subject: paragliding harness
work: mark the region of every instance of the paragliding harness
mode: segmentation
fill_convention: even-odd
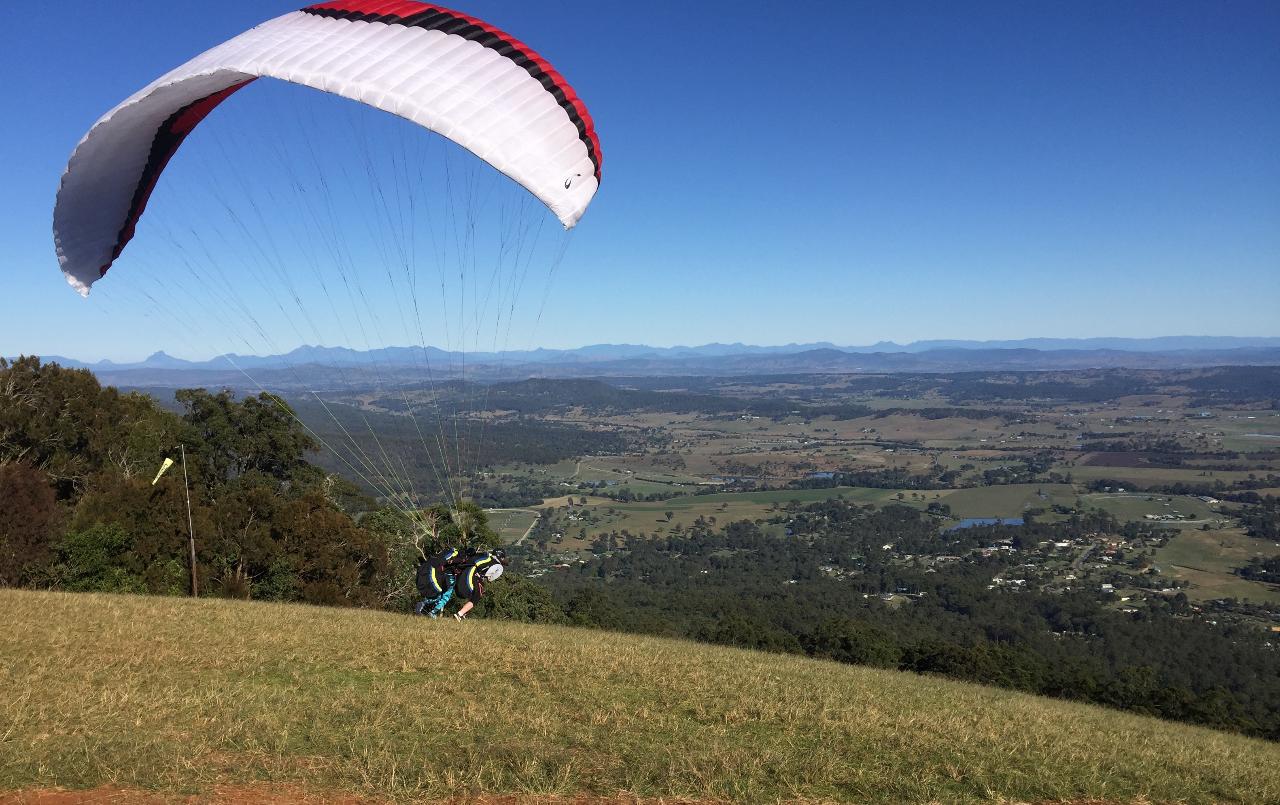
[[[504,556],[501,552],[473,552],[461,557],[458,549],[447,549],[439,554],[425,559],[419,563],[416,580],[419,592],[423,597],[415,607],[415,613],[438,617],[461,585],[460,594],[475,603],[484,595],[484,583],[501,575]]]
[[[505,556],[500,552],[490,552],[486,551],[475,554],[468,558],[457,572],[455,588],[459,597],[465,598],[477,604],[483,595],[487,583],[495,580],[502,575]]]
[[[439,616],[453,595],[456,579],[456,567],[452,564],[458,555],[458,549],[448,548],[438,554],[420,561],[416,574],[416,585],[422,598],[415,606],[415,614],[426,614],[434,619]]]

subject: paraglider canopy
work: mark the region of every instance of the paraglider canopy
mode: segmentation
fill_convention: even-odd
[[[120,255],[130,239],[163,170],[187,136],[217,105],[260,76],[275,78],[345,97],[408,119],[461,145],[528,190],[552,211],[567,229],[575,225],[599,188],[602,157],[592,118],[565,79],[527,45],[478,19],[431,4],[407,0],[336,0],[310,6],[264,23],[217,46],[159,78],[108,112],[91,128],[74,151],[63,176],[54,211],[54,238],[60,265],[69,283],[84,296]]]

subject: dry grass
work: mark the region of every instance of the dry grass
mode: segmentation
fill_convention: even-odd
[[[484,795],[545,795],[767,802],[779,800],[889,802],[1099,799],[1262,802],[1280,800],[1280,753],[1275,744],[1083,706],[938,680],[779,656],[592,631],[498,623],[440,623],[383,613],[219,601],[0,591],[5,626],[0,638],[0,790],[115,787],[201,797],[229,786],[299,787],[378,800],[417,801]]]

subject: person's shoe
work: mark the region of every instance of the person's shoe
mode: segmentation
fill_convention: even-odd
[[[465,617],[460,613],[455,613],[454,615],[454,619],[459,622],[463,621]]]
[[[425,613],[432,619],[437,619],[441,616],[439,612],[431,611],[433,612]]]

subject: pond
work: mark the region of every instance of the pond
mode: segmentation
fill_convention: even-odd
[[[1024,524],[1023,518],[964,518],[958,524],[945,530],[957,530],[976,526],[995,525],[1002,525],[1019,526]]]

